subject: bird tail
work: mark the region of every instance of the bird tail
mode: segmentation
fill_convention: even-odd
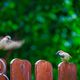
[[[21,41],[20,42],[21,47],[25,42],[25,40],[23,40]]]

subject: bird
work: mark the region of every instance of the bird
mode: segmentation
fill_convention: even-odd
[[[11,36],[7,35],[5,36],[0,38],[0,49],[3,50],[10,50],[14,49],[19,48],[24,44],[25,40],[15,41],[11,39]]]
[[[64,62],[68,62],[70,59],[71,58],[72,58],[70,54],[61,50],[60,50],[55,54],[61,57],[63,63]]]

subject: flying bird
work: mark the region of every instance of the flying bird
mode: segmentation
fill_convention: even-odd
[[[0,38],[0,49],[5,50],[10,50],[14,49],[19,48],[24,44],[25,40],[17,41],[11,40],[11,38],[8,34],[7,36]]]
[[[69,54],[70,53],[65,52],[61,50],[59,50],[56,54],[61,57],[62,61],[64,62],[68,62],[71,57]]]

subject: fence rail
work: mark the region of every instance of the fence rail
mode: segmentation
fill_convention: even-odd
[[[10,80],[31,80],[31,63],[29,61],[25,60],[17,59],[13,59],[10,64]],[[50,62],[44,60],[40,60],[36,62],[35,65],[35,80],[54,80],[53,77],[53,68]],[[61,62],[58,66],[58,80],[77,80],[77,74],[76,65],[71,63],[63,62],[62,64]],[[7,76],[6,75],[6,61],[4,59],[0,59],[0,80],[9,80]]]

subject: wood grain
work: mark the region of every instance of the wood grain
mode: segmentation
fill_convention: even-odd
[[[58,70],[58,80],[77,80],[76,77],[77,79],[76,71],[77,73],[76,66],[77,65],[70,63],[64,62],[60,64],[59,63]]]
[[[48,61],[42,60],[40,60],[36,62],[35,67],[35,74],[36,80],[53,80],[52,67],[52,66]]]
[[[31,80],[31,65],[29,61],[25,60],[15,59],[16,60],[12,61],[10,68],[10,79],[13,80]]]

